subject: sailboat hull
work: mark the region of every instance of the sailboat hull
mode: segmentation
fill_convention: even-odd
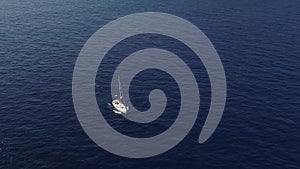
[[[127,108],[120,100],[117,99],[112,101],[112,106],[113,104],[114,109],[113,111],[117,114],[126,114],[128,110],[128,106]]]

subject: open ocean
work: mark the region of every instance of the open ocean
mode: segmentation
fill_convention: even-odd
[[[153,0],[127,1],[105,0],[100,1],[94,0],[81,1],[77,0],[0,0],[0,169],[82,169],[86,168],[93,169],[135,169],[139,168],[150,169],[196,168],[267,169],[300,169],[300,0],[229,0],[225,1],[217,0],[181,0],[165,1]],[[184,140],[172,149],[160,155],[143,159],[130,159],[111,154],[95,144],[83,130],[78,120],[74,109],[72,95],[72,79],[74,66],[80,50],[91,35],[104,25],[117,18],[139,12],[162,12],[172,14],[188,20],[202,30],[209,38],[218,52],[223,64],[227,81],[227,102],[221,122],[211,138],[203,144],[198,143],[199,134],[209,110],[210,98],[210,86],[207,73],[201,62],[188,61],[191,67],[201,66],[193,71],[200,85],[201,101],[199,115],[193,128]],[[165,114],[157,120],[148,124],[141,124],[130,122],[119,116],[113,114],[105,106],[110,100],[110,94],[105,87],[97,87],[99,83],[108,82],[109,78],[105,73],[99,73],[96,79],[96,91],[100,106],[103,110],[105,118],[117,131],[132,137],[148,137],[161,133],[173,123],[178,108],[176,99],[172,101],[167,110],[174,113]],[[124,56],[141,49],[151,47],[163,48],[184,56],[192,55],[188,48],[177,41],[164,36],[145,34],[129,38],[116,45],[108,55],[108,58]],[[147,91],[157,88],[167,91],[170,98],[176,98],[178,94],[178,87],[167,74],[151,70],[137,77],[132,85],[130,98],[140,110],[150,107],[147,101]],[[107,59],[103,64],[108,72],[113,70],[115,61]]]

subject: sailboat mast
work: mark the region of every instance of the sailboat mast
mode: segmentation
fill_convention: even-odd
[[[118,79],[119,89],[119,93],[120,99],[122,99],[121,86],[120,80],[120,76],[118,74]]]

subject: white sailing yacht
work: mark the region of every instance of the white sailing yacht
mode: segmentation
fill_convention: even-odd
[[[127,114],[127,112],[129,109],[129,107],[124,104],[123,97],[121,89],[120,77],[118,76],[119,93],[119,96],[115,99],[112,101],[113,109],[113,111],[114,113],[123,115]]]

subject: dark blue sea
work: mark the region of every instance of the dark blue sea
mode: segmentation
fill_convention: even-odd
[[[127,1],[105,0],[100,1],[94,0],[81,1],[77,0],[29,0],[25,1],[13,0],[0,0],[0,169],[86,169],[120,169],[144,168],[148,169],[199,168],[210,169],[228,168],[237,169],[300,169],[300,28],[300,0],[235,0],[222,1],[218,0],[182,0],[165,1],[153,0]],[[201,99],[200,110],[194,126],[187,136],[174,148],[162,154],[153,157],[141,159],[124,158],[108,152],[93,142],[83,130],[76,116],[72,96],[72,84],[73,70],[79,53],[84,44],[93,33],[106,24],[120,17],[139,12],[162,12],[172,14],[188,20],[202,30],[211,41],[219,54],[225,70],[227,82],[227,98],[225,110],[219,126],[209,140],[202,144],[198,143],[199,134],[208,112],[211,99],[210,85],[207,73],[202,64],[191,62],[191,66],[200,65],[193,70],[200,87]],[[192,55],[188,48],[177,41],[164,36],[144,34],[126,39],[113,48],[107,56],[112,58],[127,55],[137,50],[152,47],[162,48],[184,56]],[[148,108],[147,91],[157,88],[168,91],[170,97],[178,95],[177,87],[168,75],[151,70],[137,77],[131,89],[131,99],[139,109]],[[155,122],[148,124],[136,124],[111,113],[109,109],[104,109],[105,119],[118,131],[132,137],[148,137],[164,132],[174,121],[174,115],[164,115]],[[103,87],[97,88],[97,83],[109,82],[111,77],[100,71],[96,81],[97,99],[110,101],[110,91]],[[104,64],[107,71],[111,72],[114,68],[114,60],[108,60]],[[167,109],[171,112],[179,109],[175,104]],[[99,101],[99,106],[107,104]]]

